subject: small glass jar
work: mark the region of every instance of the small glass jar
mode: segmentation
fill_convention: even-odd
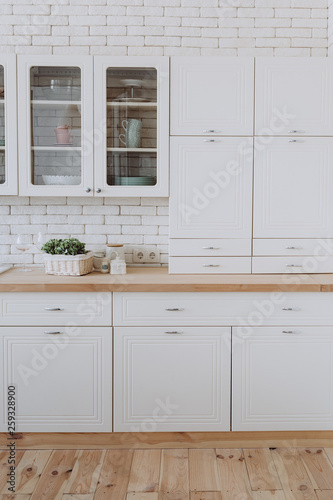
[[[102,259],[101,268],[101,273],[105,273],[103,274],[109,273],[109,260],[108,258],[104,258]]]

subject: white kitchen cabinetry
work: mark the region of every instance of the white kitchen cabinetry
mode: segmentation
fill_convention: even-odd
[[[2,409],[0,428],[2,432],[7,432],[6,413],[7,386],[15,385],[17,406],[16,420],[18,432],[106,432],[112,430],[112,331],[110,327],[84,328],[70,326],[68,327],[0,327],[0,354],[3,364],[0,374],[0,383],[2,398]]]
[[[200,135],[245,136],[252,135],[253,131],[254,75],[254,62],[253,58],[232,57],[228,58],[214,57],[173,57],[171,61],[171,135]]]
[[[254,199],[254,238],[328,238],[332,236],[333,228],[333,198],[331,194],[333,190],[333,141],[328,138],[305,138],[271,138],[270,143],[261,148],[259,138],[255,142]]]
[[[89,56],[74,56],[18,56],[19,150],[19,195],[68,196],[93,196],[93,149],[94,145],[93,124],[93,59]]]
[[[95,114],[95,133],[96,137],[95,158],[95,193],[100,196],[168,196],[169,134],[169,59],[165,57],[118,57],[96,56],[94,60]]]
[[[16,59],[15,55],[9,54],[1,54],[0,59],[0,195],[18,195],[17,174],[18,165],[17,158],[17,104],[16,81]]]
[[[233,409],[232,427],[234,431],[332,430],[333,424],[333,390],[332,386],[333,352],[333,327],[260,327],[244,332],[242,328],[232,328],[233,348],[232,375],[233,379]]]
[[[326,58],[286,58],[274,57],[266,58],[256,58],[256,101],[255,124],[255,134],[261,136],[273,135],[298,136],[302,135],[313,136],[333,136],[333,62]]]
[[[230,328],[213,328],[187,327],[183,328],[165,327],[151,327],[123,328],[115,328],[115,423],[114,428],[115,432],[126,431],[147,432],[156,431],[230,431]]]
[[[16,386],[17,420],[17,432],[112,432],[112,336],[111,293],[51,293],[0,293],[0,358],[2,362],[2,368],[0,372],[1,411],[0,418],[0,432],[7,432],[6,399],[8,386],[12,385]]]

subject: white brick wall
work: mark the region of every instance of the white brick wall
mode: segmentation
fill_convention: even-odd
[[[21,54],[98,54],[121,55],[211,55],[232,56],[236,55],[317,56],[326,56],[328,49],[333,51],[333,0],[14,0],[10,1],[0,0],[0,51]],[[115,199],[53,198],[50,206],[47,198],[32,198],[0,197],[0,261],[20,262],[21,258],[14,246],[16,234],[22,230],[36,234],[40,231],[53,235],[65,236],[74,235],[87,243],[89,248],[97,249],[109,242],[123,242],[129,245],[128,261],[131,261],[130,246],[143,244],[158,246],[161,250],[163,263],[167,263],[168,223],[168,200],[151,198]],[[39,262],[39,255],[28,254],[30,261]]]

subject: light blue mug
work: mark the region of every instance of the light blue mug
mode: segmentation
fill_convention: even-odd
[[[122,126],[125,130],[125,134],[120,134],[119,137],[120,141],[128,148],[140,148],[141,132],[142,124],[141,120],[133,119],[132,119],[122,121]]]

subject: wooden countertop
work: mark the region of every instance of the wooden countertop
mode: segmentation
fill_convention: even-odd
[[[324,292],[333,291],[333,274],[315,275],[296,274],[278,275],[170,275],[167,268],[128,268],[128,274],[115,276],[95,272],[85,276],[60,276],[46,275],[43,269],[35,267],[30,273],[18,272],[15,268],[0,275],[0,292],[71,292],[98,291],[103,292],[107,291],[150,292],[200,292],[204,291],[219,292],[271,292],[275,291]]]

